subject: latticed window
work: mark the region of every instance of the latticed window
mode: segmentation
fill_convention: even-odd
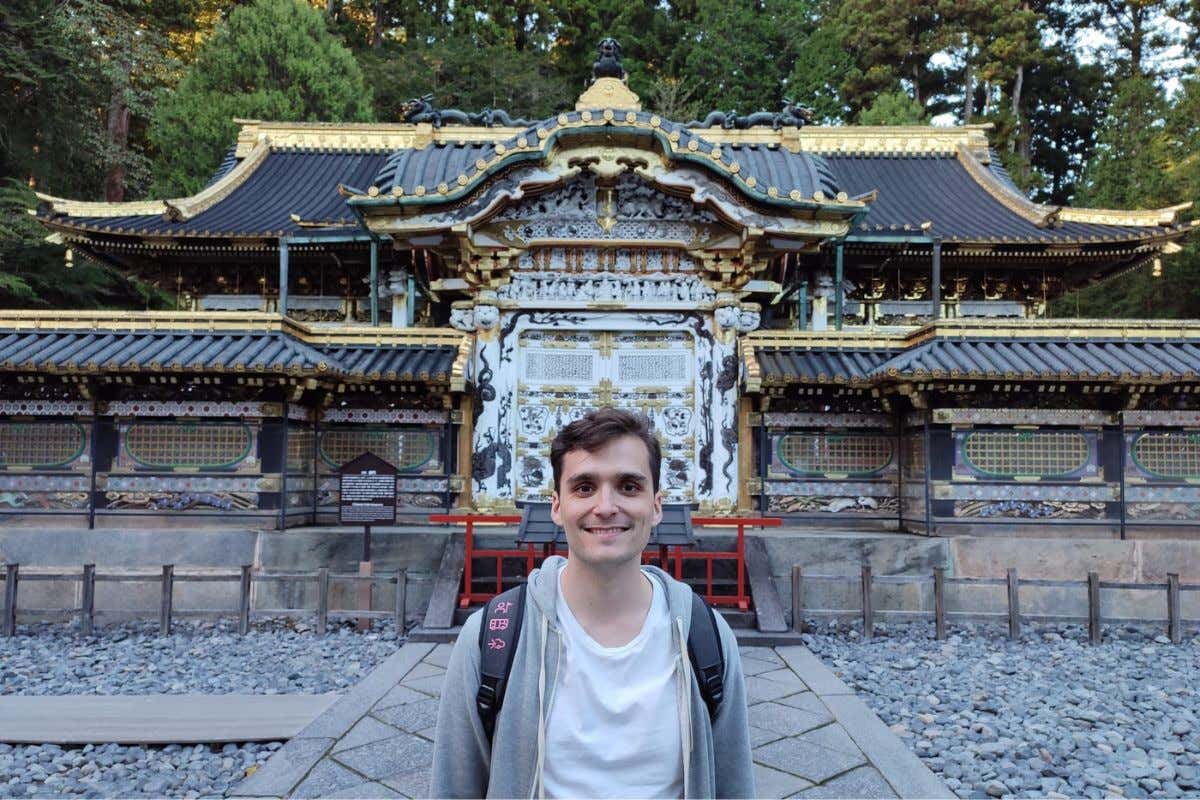
[[[795,434],[784,434],[778,439],[777,452],[782,463],[791,471],[808,475],[832,474],[865,475],[880,472],[891,463],[894,453],[894,441],[891,437],[871,434]]]
[[[1200,434],[1187,432],[1162,432],[1160,433],[1142,433],[1134,438],[1131,455],[1136,466],[1146,473],[1155,477],[1189,479],[1200,478]]]
[[[905,472],[909,476],[923,476],[925,468],[925,442],[923,434],[905,436],[902,443],[904,455]]]
[[[306,472],[311,471],[314,457],[314,435],[312,431],[294,428],[289,428],[287,442],[287,463],[289,472]]]
[[[369,452],[390,463],[401,471],[416,471],[437,457],[437,437],[430,430],[417,427],[362,427],[364,428],[326,430],[321,433],[319,453],[322,460],[329,466],[337,468],[364,453]]]
[[[44,469],[64,467],[81,456],[86,445],[86,435],[83,426],[70,422],[2,422],[0,426],[0,466]]]
[[[528,350],[523,355],[526,378],[531,381],[576,383],[591,384],[594,379],[594,354],[590,352],[562,352],[538,350]]]
[[[961,453],[966,464],[977,472],[990,476],[1004,477],[1017,476],[1040,477],[1059,477],[1069,475],[1083,469],[1090,463],[1091,451],[1088,439],[1083,433],[1066,431],[972,431],[961,439]]]
[[[136,422],[129,425],[123,433],[124,452],[140,467],[151,469],[230,469],[249,456],[253,443],[253,435],[249,426],[239,423]]]

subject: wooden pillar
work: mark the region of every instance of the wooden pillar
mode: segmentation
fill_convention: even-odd
[[[279,242],[279,286],[278,313],[283,316],[287,315],[289,272],[289,246],[287,237],[280,237]]]
[[[835,266],[835,329],[839,331],[843,329],[844,301],[844,241],[840,240],[836,243]]]
[[[370,290],[370,317],[372,326],[378,326],[379,320],[378,271],[378,243],[374,238],[369,243],[370,263],[370,276],[369,280]]]
[[[751,398],[742,396],[738,400],[738,469],[739,473],[738,488],[738,510],[743,513],[752,513],[752,501],[749,486],[749,481],[753,474],[754,468],[752,429],[750,422],[751,411],[753,406]]]
[[[932,318],[934,321],[941,319],[941,239],[934,239],[932,246],[931,290]]]

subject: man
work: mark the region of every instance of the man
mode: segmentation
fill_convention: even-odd
[[[686,652],[692,607],[692,590],[658,569],[639,565],[652,528],[661,520],[660,449],[644,417],[627,411],[603,408],[570,424],[557,435],[550,450],[553,475],[552,517],[566,531],[569,558],[552,557],[530,575],[522,626],[502,704],[490,742],[475,703],[480,681],[480,612],[466,621],[450,657],[439,711],[431,786],[432,797],[754,797],[754,788],[743,675],[736,640],[721,616],[716,615],[725,663],[723,698],[711,720]]]

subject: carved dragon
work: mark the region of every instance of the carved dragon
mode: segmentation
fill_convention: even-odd
[[[506,110],[500,109],[484,108],[481,112],[470,113],[455,109],[437,109],[433,103],[434,97],[431,93],[408,100],[401,108],[401,121],[409,124],[430,123],[437,129],[446,124],[514,127],[527,127],[534,123],[528,120],[511,117]]]

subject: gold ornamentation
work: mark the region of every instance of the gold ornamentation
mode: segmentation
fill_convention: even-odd
[[[548,138],[549,134],[549,130],[542,128],[537,128],[537,137],[542,140]]]
[[[478,171],[482,171],[486,169],[488,163],[483,159],[481,158],[476,160],[475,166]]]
[[[522,136],[517,139],[517,144],[518,148],[524,148],[529,144],[525,136]]]
[[[661,118],[657,115],[652,115],[650,118],[650,125],[655,128],[660,127],[662,122]]]
[[[693,138],[688,141],[687,148],[688,150],[694,152],[698,150],[699,145],[697,140]]]
[[[1022,195],[1017,194],[1001,183],[977,156],[967,148],[960,145],[956,151],[957,159],[971,176],[985,191],[1009,210],[1038,227],[1045,227],[1053,222],[1055,215],[1061,213],[1058,208],[1033,203]]]
[[[449,185],[443,182],[437,186],[437,190],[439,194],[446,194],[449,190]]]
[[[770,186],[767,190],[768,196],[772,198],[779,198],[779,192],[778,188],[774,186]]]
[[[426,192],[426,188],[422,185],[418,185],[414,191],[417,196],[424,196]]]
[[[496,153],[500,155],[506,154],[507,150],[506,146],[502,143],[497,143],[494,148]]]
[[[611,110],[613,109],[605,108],[602,114],[603,118],[607,121],[612,121],[614,118],[614,112]]]
[[[1064,222],[1075,222],[1117,226],[1144,227],[1168,226],[1176,224],[1178,214],[1192,206],[1192,201],[1159,209],[1137,210],[1124,210],[1062,207],[1057,211],[1057,219]]]
[[[625,115],[625,121],[631,124],[635,123],[637,118],[636,113],[632,111],[628,111]]]
[[[398,197],[403,196],[404,190],[402,186],[397,185],[392,187],[391,192],[392,195]]]
[[[465,174],[460,174],[457,178],[457,182],[459,186],[465,186],[468,182],[468,178]]]
[[[802,200],[802,194],[799,189],[794,189],[789,192],[788,197],[794,201],[798,201]]]
[[[616,78],[602,77],[595,80],[589,88],[581,94],[576,103],[576,110],[600,108],[612,108],[631,109],[635,111],[641,110],[640,98],[628,88],[624,82]]]
[[[376,197],[380,194],[378,186],[373,185],[368,188],[367,192],[368,196],[372,197]]]
[[[590,122],[592,119],[592,115],[590,111],[584,110],[581,114],[582,121],[586,122]]]
[[[745,184],[750,188],[755,188],[757,185],[757,179],[753,176],[747,176],[745,179]]]
[[[564,113],[560,113],[557,117],[558,124],[564,126],[568,124],[569,120],[568,116]]]

